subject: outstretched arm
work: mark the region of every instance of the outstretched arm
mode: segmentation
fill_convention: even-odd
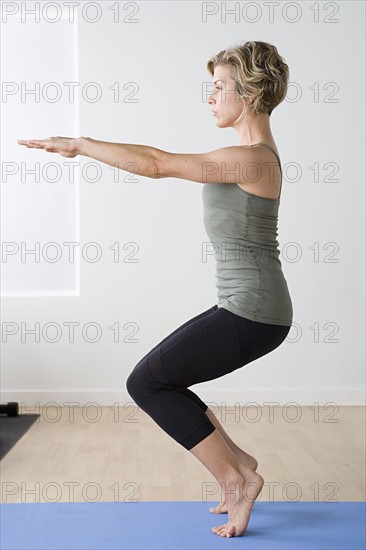
[[[40,140],[18,140],[19,145],[24,145],[28,148],[41,148],[48,152],[58,153],[62,156],[69,158],[73,158],[78,155],[83,155],[124,170],[128,172],[152,178],[158,178],[158,158],[164,152],[156,148],[148,146],[136,144],[115,143],[96,140],[88,137],[71,138],[58,136]]]
[[[72,158],[78,155],[83,155],[132,173],[156,179],[165,178],[178,178],[203,183],[245,183],[248,178],[247,169],[256,164],[254,154],[251,149],[244,146],[230,146],[199,154],[188,154],[172,153],[149,146],[136,144],[117,143],[95,140],[89,137],[71,138],[57,136],[42,140],[18,140],[19,144],[34,148],[42,148],[47,151],[57,153],[63,156]]]

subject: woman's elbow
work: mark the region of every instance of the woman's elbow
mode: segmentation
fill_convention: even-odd
[[[157,150],[153,157],[152,162],[152,175],[151,177],[155,179],[160,179],[165,177],[164,172],[164,168],[163,151]]]
[[[151,175],[150,177],[154,179],[159,179],[163,177],[160,166],[156,161],[155,159],[152,163]]]

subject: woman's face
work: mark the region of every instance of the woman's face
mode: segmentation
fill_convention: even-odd
[[[235,83],[230,74],[230,69],[228,65],[220,65],[215,68],[213,80],[214,82],[214,87],[213,92],[209,95],[208,102],[214,112],[213,116],[216,118],[217,124],[220,128],[229,127],[233,126],[242,113],[243,109],[246,105],[240,97],[235,88]]]

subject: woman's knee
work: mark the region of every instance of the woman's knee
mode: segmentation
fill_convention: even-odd
[[[129,375],[126,381],[126,388],[131,397],[133,397],[135,401],[142,396],[142,394],[146,391],[146,387],[151,383],[151,376],[149,372],[147,363],[145,359],[138,363]]]

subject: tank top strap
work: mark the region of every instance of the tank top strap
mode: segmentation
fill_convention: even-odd
[[[282,179],[283,179],[281,162],[280,158],[278,154],[272,147],[267,144],[260,142],[249,146],[252,147],[259,145],[262,145],[266,147],[273,152],[276,157],[277,158],[281,174],[281,179],[280,190],[278,199],[280,198],[282,189]]]

